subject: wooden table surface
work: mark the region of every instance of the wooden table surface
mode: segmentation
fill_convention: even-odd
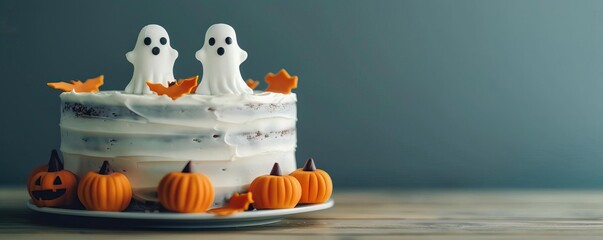
[[[261,227],[240,228],[224,230],[198,230],[176,231],[128,229],[107,229],[72,227],[60,227],[40,223],[36,220],[41,216],[25,208],[25,203],[28,197],[24,188],[5,188],[0,188],[0,239],[95,239],[100,238],[123,239],[161,239],[165,240],[178,239],[307,239],[311,238],[322,239],[501,239],[591,239],[603,235],[603,191],[507,190],[461,190],[457,191],[425,190],[340,190],[335,193],[335,207],[328,210],[291,216],[277,224]]]

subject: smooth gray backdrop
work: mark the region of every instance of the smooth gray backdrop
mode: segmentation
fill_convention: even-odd
[[[299,77],[298,100],[298,165],[311,155],[316,158],[318,166],[329,171],[338,187],[603,187],[603,1],[511,0],[371,1],[20,1],[0,1],[0,102],[2,130],[0,160],[0,184],[24,184],[29,169],[48,160],[50,149],[59,147],[59,92],[46,86],[46,82],[90,78],[104,73],[106,82],[102,89],[123,89],[131,78],[132,67],[123,54],[133,49],[140,27],[154,22],[167,28],[179,56],[173,73],[180,78],[200,74],[202,69],[194,54],[201,47],[206,29],[213,23],[226,22],[236,28],[240,46],[250,54],[241,67],[243,77],[260,80],[268,73],[284,68]]]

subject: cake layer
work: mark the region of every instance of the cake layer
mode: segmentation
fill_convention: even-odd
[[[226,95],[220,96],[198,95],[193,94],[183,96],[175,101],[166,96],[125,94],[117,91],[104,91],[97,93],[83,93],[67,92],[60,95],[62,103],[62,118],[69,117],[115,119],[137,122],[160,123],[182,126],[201,127],[215,126],[224,123],[233,123],[240,124],[259,119],[279,117],[296,120],[296,97],[295,93],[283,94],[267,92],[257,93],[253,95]]]
[[[296,128],[296,96],[292,94],[264,93],[237,96],[231,95],[220,96],[190,95],[183,96],[175,101],[165,96],[124,94],[116,91],[94,93],[78,93],[70,92],[61,94],[62,105],[61,122],[61,150],[64,156],[66,168],[81,176],[91,170],[98,170],[104,160],[109,160],[114,169],[128,175],[135,193],[148,193],[153,191],[162,177],[169,172],[181,170],[187,161],[193,161],[195,168],[210,177],[216,189],[216,204],[219,205],[235,191],[244,191],[249,183],[257,176],[268,174],[274,162],[279,162],[284,173],[292,172],[295,168]]]
[[[61,125],[61,150],[67,153],[98,157],[124,157],[141,156],[208,161],[213,160],[221,161],[274,152],[284,152],[294,150],[296,145],[296,98],[294,94],[263,93],[254,95],[232,96],[234,95],[221,96],[187,95],[175,101],[165,96],[125,94],[113,91],[96,93],[61,93],[62,104]]]
[[[295,148],[296,138],[295,120],[278,118],[256,120],[244,125],[213,129],[205,128],[195,128],[161,124],[143,123],[132,123],[121,121],[109,121],[94,118],[82,119],[68,118],[61,122],[61,150],[68,153],[99,157],[116,157],[147,156],[178,159],[201,160],[233,160],[238,157],[244,157],[273,152],[289,151]]]

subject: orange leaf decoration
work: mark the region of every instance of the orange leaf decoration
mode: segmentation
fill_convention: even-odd
[[[47,85],[53,88],[67,92],[73,91],[78,92],[98,92],[100,86],[104,85],[104,77],[105,76],[101,75],[95,78],[87,79],[84,83],[79,80],[70,80],[71,83],[61,82],[55,82],[47,83]]]
[[[225,216],[233,214],[247,210],[249,208],[249,204],[253,202],[252,197],[252,193],[250,192],[246,194],[244,194],[234,193],[232,197],[231,197],[229,201],[228,206],[217,208],[211,209],[206,212],[211,213],[221,216]]]
[[[194,87],[198,86],[197,85],[198,76],[183,79],[175,82],[171,82],[168,87],[166,87],[160,83],[156,83],[146,82],[151,91],[155,92],[159,95],[166,95],[174,100],[186,94],[190,94]]]
[[[260,83],[259,81],[256,81],[252,79],[248,79],[246,82],[247,86],[251,88],[251,89],[255,89]]]
[[[280,93],[287,94],[291,93],[291,89],[297,88],[298,76],[290,76],[285,69],[281,69],[277,74],[270,73],[266,75],[265,80],[269,86],[265,91],[270,92]]]

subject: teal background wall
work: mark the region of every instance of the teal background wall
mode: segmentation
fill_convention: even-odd
[[[244,78],[262,79],[265,74],[283,68],[300,77],[298,93],[298,165],[308,156],[314,156],[319,166],[329,171],[338,187],[504,187],[601,188],[603,184],[603,1],[512,0],[372,1],[25,1],[5,0],[0,3],[0,72],[1,90],[0,184],[24,184],[29,169],[48,160],[50,149],[59,147],[59,92],[46,86],[45,82],[84,79],[104,73],[106,82],[104,89],[124,89],[131,76],[132,67],[123,55],[132,49],[140,28],[154,22],[165,27],[171,36],[172,46],[180,52],[174,71],[179,78],[200,74],[202,69],[193,52],[201,48],[205,30],[213,23],[226,22],[236,28],[240,46],[250,54],[241,67]]]

